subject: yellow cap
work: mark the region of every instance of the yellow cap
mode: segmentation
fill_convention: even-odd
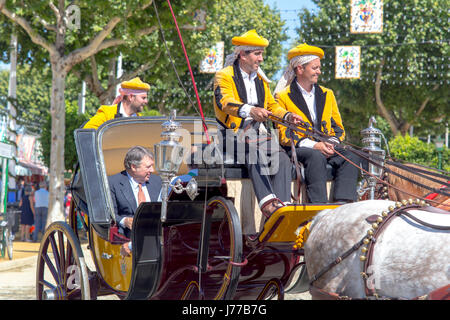
[[[319,56],[320,59],[322,59],[324,55],[324,51],[321,48],[313,46],[308,45],[305,43],[292,48],[288,53],[288,58],[289,60],[293,58],[294,57],[302,55],[314,55]]]
[[[254,29],[247,32],[240,36],[237,36],[232,38],[232,44],[236,46],[248,46],[263,47],[267,47],[269,43],[270,42],[266,39],[258,35],[255,29]]]
[[[121,88],[128,89],[140,90],[144,90],[148,91],[150,89],[150,85],[142,81],[141,81],[139,77],[137,77],[128,81],[125,81],[121,83]]]

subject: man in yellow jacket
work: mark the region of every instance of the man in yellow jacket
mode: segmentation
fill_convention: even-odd
[[[263,51],[270,41],[258,35],[255,30],[251,30],[242,35],[232,38],[232,43],[235,47],[234,53],[227,57],[224,68],[216,73],[214,81],[214,106],[216,118],[222,137],[222,144],[226,157],[231,156],[235,162],[237,157],[242,155],[242,162],[247,167],[260,208],[266,217],[270,216],[282,203],[290,201],[290,187],[292,179],[291,164],[288,156],[279,146],[267,143],[270,139],[264,123],[271,114],[281,118],[288,117],[294,122],[300,117],[286,111],[278,105],[271,93],[268,85],[269,81],[259,66],[263,60]],[[276,169],[270,170],[262,164],[268,159],[269,165],[275,163]],[[244,135],[249,139],[239,139]],[[235,146],[233,150],[229,150],[231,146]],[[239,153],[239,146],[243,147]]]
[[[109,120],[120,117],[139,116],[143,110],[144,106],[148,103],[147,94],[150,88],[150,85],[141,81],[139,77],[137,77],[131,80],[122,82],[119,91],[120,95],[115,99],[112,105],[103,105],[98,109],[96,114],[84,125],[84,128],[92,128],[97,129],[100,125]]]
[[[326,186],[327,176],[326,164],[330,164],[333,168],[335,173],[335,179],[333,200],[341,202],[349,202],[357,200],[356,187],[358,175],[357,168],[335,153],[335,149],[355,163],[359,165],[359,158],[352,153],[345,150],[338,145],[345,139],[345,132],[341,117],[333,91],[317,84],[318,78],[321,73],[321,65],[320,60],[324,55],[323,50],[317,47],[302,44],[288,51],[289,65],[276,87],[275,94],[277,102],[287,111],[297,114],[313,128],[330,136],[330,142],[324,141],[317,141],[313,138],[298,132],[292,132],[297,158],[304,165],[307,194],[310,202],[321,203],[328,202]],[[280,142],[291,155],[291,139],[286,133],[286,127],[279,126]]]

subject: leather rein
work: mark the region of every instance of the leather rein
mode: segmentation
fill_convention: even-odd
[[[425,207],[425,202],[418,200],[415,202],[411,200],[408,201],[404,200],[401,202],[396,202],[395,206],[389,206],[388,211],[383,211],[381,215],[373,215],[366,218],[366,221],[370,223],[371,227],[367,232],[362,239],[322,269],[310,279],[310,291],[313,297],[321,299],[329,299],[348,300],[353,299],[347,296],[341,296],[336,293],[327,292],[315,286],[314,283],[316,281],[335,266],[360,248],[362,254],[359,258],[363,265],[361,275],[364,281],[366,297],[362,299],[400,299],[390,297],[380,296],[376,291],[375,287],[371,281],[371,277],[373,274],[369,268],[372,264],[374,247],[379,236],[395,217],[405,216],[426,227],[439,230],[450,230],[450,226],[443,226],[430,224],[412,215],[409,211],[413,209],[445,214],[450,212],[429,206]]]
[[[398,162],[391,161],[356,149],[356,147],[347,143],[341,142],[343,148],[350,151],[374,165],[382,168],[385,172],[393,174],[409,182],[435,193],[450,197],[450,193],[446,192],[444,187],[437,189],[420,183],[414,180],[389,169],[381,163],[387,163],[414,174],[425,178],[432,181],[437,182],[448,188],[450,187],[450,183],[448,183],[450,177],[445,175],[417,168],[412,168]],[[318,141],[324,141],[335,145],[339,145],[331,137],[316,129],[311,127],[309,123],[302,121],[297,125],[285,119],[270,115],[269,118],[272,122],[285,126],[288,130],[300,132]],[[370,173],[359,165],[353,162],[335,149],[336,153],[345,160],[382,184],[413,197],[421,200],[425,200],[430,203],[440,204],[449,208],[450,210],[450,206],[431,199],[416,195],[391,184],[388,182]],[[292,152],[294,156],[293,161],[296,165],[297,176],[299,174],[299,170],[296,157],[296,153]],[[295,149],[293,134],[291,134],[290,137],[292,151]],[[445,179],[445,181],[435,179],[424,174],[425,174]]]

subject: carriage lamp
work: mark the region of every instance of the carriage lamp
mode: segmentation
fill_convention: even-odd
[[[179,142],[181,137],[182,136],[175,131],[181,127],[180,123],[175,121],[176,117],[176,111],[172,110],[167,121],[162,123],[163,132],[161,134],[162,141],[158,144],[154,145],[155,161],[155,167],[159,174],[162,180],[162,195],[161,218],[162,223],[166,221],[168,196],[168,190],[170,182],[177,173],[179,169],[185,153],[185,149]]]
[[[182,192],[186,192],[190,199],[193,200],[199,195],[198,190],[198,184],[195,178],[191,178],[185,188],[182,184],[182,183],[181,179],[177,179],[173,185],[170,186],[173,188],[174,193],[181,194]]]
[[[362,150],[370,155],[371,161],[375,162],[376,164],[369,162],[368,166],[368,170],[369,174],[363,172],[363,177],[367,182],[369,193],[369,199],[375,199],[375,189],[377,181],[377,178],[381,178],[383,165],[384,165],[385,154],[385,150],[381,149],[381,137],[385,138],[384,137],[382,132],[378,129],[373,126],[376,122],[375,117],[372,116],[369,120],[369,127],[361,130],[363,148]]]

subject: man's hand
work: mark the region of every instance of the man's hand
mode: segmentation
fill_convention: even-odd
[[[132,228],[133,221],[133,217],[125,217],[123,221],[125,227],[131,230]]]
[[[255,121],[259,122],[263,122],[267,120],[270,114],[271,116],[272,112],[271,112],[266,109],[259,107],[252,107],[250,110],[250,115]]]
[[[327,158],[331,156],[335,153],[334,150],[334,145],[330,143],[326,142],[319,142],[315,144],[313,148],[318,150]]]
[[[129,248],[129,242],[127,242],[123,244],[120,249],[120,254],[125,257],[131,255],[131,250]]]
[[[296,125],[300,124],[303,120],[300,116],[294,113],[290,113],[287,118],[287,119],[289,122],[293,122]]]

